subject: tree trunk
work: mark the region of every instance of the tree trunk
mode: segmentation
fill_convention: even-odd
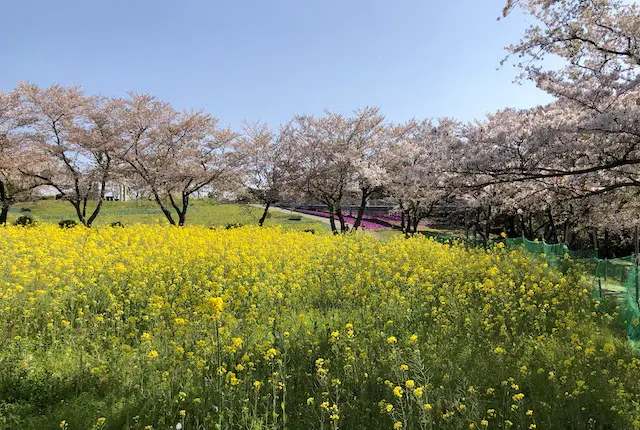
[[[105,198],[107,178],[107,176],[103,175],[101,183],[100,192],[98,196],[98,202],[96,207],[89,217],[87,221],[87,227],[91,227],[92,223],[98,215],[101,209],[103,202]],[[86,208],[86,198],[85,200],[85,210]],[[108,164],[107,167],[108,169]]]
[[[345,220],[340,207],[338,207],[336,211],[340,224],[340,232],[343,233],[347,231],[348,230],[346,224]]]
[[[2,207],[0,211],[0,225],[6,225],[7,221],[8,213],[10,206],[10,200],[8,195],[7,190],[3,182],[0,180],[0,202],[2,203]]]
[[[69,200],[71,204],[72,204],[76,211],[77,216],[80,222],[85,226],[86,226],[86,220],[83,214],[83,212],[81,206],[81,201],[79,201]]]
[[[166,208],[161,199],[158,193],[155,189],[152,189],[152,191],[154,198],[156,202],[159,206],[161,210],[171,225],[176,225],[175,221],[172,216],[170,211]]]
[[[406,224],[405,233],[406,237],[409,237],[412,233],[413,217],[410,209],[408,209],[406,213]]]
[[[10,205],[6,203],[3,203],[1,208],[0,211],[0,225],[6,225],[8,216],[9,208],[10,210]]]
[[[469,231],[468,216],[468,212],[467,208],[465,208],[464,213],[464,218],[465,232],[465,236],[468,241],[469,238]]]
[[[355,219],[353,227],[354,230],[358,230],[359,227],[366,207],[368,192],[368,188],[363,188],[365,189],[361,189],[361,199],[359,207],[358,207],[356,219]]]
[[[638,228],[637,224],[634,229],[634,252],[633,257],[635,272],[635,286],[636,304],[640,307],[640,285],[638,277],[638,260],[640,252],[640,246]]]
[[[178,225],[180,226],[184,226],[186,222],[186,213],[182,212],[181,211],[178,215],[179,220]]]
[[[331,205],[329,205],[329,220],[331,229],[334,235],[338,233],[336,226],[335,219],[334,220],[335,211],[334,207]]]
[[[485,243],[488,243],[490,237],[491,221],[491,206],[488,206],[487,213],[487,217],[485,223]]]
[[[507,228],[506,228],[508,235],[508,237],[515,237],[516,235],[516,217],[513,215],[509,215],[507,221]]]
[[[160,204],[160,206],[161,210],[171,225],[176,225],[175,220],[174,220],[172,215],[171,214],[164,206],[165,205]]]
[[[271,203],[270,201],[267,201],[261,218],[260,217],[259,223],[258,223],[260,227],[262,227],[267,216]]]
[[[184,226],[186,223],[186,216],[189,205],[189,203],[190,195],[183,192],[182,195],[182,209],[179,213],[179,226]]]
[[[415,214],[413,218],[413,234],[417,233],[417,229],[419,224],[420,218],[419,214],[419,210],[417,209]]]
[[[557,233],[554,222],[552,213],[551,208],[547,208],[547,214],[549,223],[550,231],[550,240],[553,240],[553,243],[557,243],[559,242]]]
[[[538,233],[538,239],[542,241],[545,241],[545,234],[547,227],[547,225],[545,221],[545,215],[542,211],[538,211],[537,214],[539,228],[535,231]]]
[[[103,199],[100,199],[98,202],[97,206],[87,221],[87,222],[86,226],[90,228],[93,222],[97,216],[101,209],[103,203]]]

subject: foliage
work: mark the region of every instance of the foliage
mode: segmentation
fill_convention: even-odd
[[[60,228],[72,228],[76,226],[77,224],[78,223],[74,220],[67,219],[60,221],[58,224]]]
[[[22,215],[15,220],[13,224],[15,226],[22,226],[22,227],[35,225],[36,223],[33,217],[29,215]]]
[[[565,275],[548,268],[542,261],[496,245],[492,251],[439,244],[424,237],[394,238],[384,242],[365,235],[319,235],[246,227],[229,230],[186,227],[137,226],[125,229],[64,229],[43,225],[32,229],[6,228],[0,240],[0,320],[6,323],[0,333],[0,419],[4,428],[135,429],[176,427],[178,423],[185,429],[224,428],[387,428],[391,429],[530,428],[632,428],[640,422],[640,384],[637,375],[640,364],[614,322],[616,308],[605,314],[588,292],[580,273],[569,269]]]
[[[228,223],[224,228],[228,230],[238,228],[245,226],[241,223],[237,223],[238,222],[234,223]]]

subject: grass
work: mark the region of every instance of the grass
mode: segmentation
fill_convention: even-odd
[[[211,227],[225,226],[229,224],[257,225],[259,219],[262,214],[262,209],[240,204],[216,204],[210,201],[202,200],[196,200],[191,203],[187,215],[187,224]],[[135,224],[164,224],[169,223],[155,202],[146,200],[123,202],[104,202],[103,207],[93,225],[97,227],[106,226],[116,222],[122,222],[125,226]],[[21,203],[13,206],[9,213],[8,223],[12,223],[22,215],[29,215],[39,222],[56,224],[65,219],[78,220],[74,209],[68,202],[51,200],[29,203]],[[281,226],[286,229],[293,229],[304,230],[311,229],[319,233],[327,232],[327,226],[322,223],[304,218],[298,221],[290,220],[290,214],[271,211],[264,226]]]
[[[460,239],[464,237],[463,233],[452,230],[442,230],[429,227],[424,227],[422,226],[418,228],[418,234],[426,236],[428,238],[432,238],[437,241],[441,240],[456,239]],[[390,228],[388,229],[384,229],[368,230],[369,233],[378,238],[383,240],[387,240],[399,235],[405,235],[399,228]]]

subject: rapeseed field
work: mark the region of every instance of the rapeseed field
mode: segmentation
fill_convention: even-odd
[[[440,244],[423,237],[382,241],[366,235],[329,236],[271,228],[208,229],[201,227],[128,226],[124,228],[66,229],[43,225],[31,228],[9,227],[0,230],[0,427],[10,429],[426,429],[625,429],[640,428],[640,363],[617,325],[616,308],[595,302],[579,269],[569,267],[564,274],[549,268],[542,260],[496,246],[492,251]]]

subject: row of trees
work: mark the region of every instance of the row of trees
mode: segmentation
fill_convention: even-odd
[[[401,124],[390,123],[377,108],[365,108],[348,115],[326,112],[321,116],[299,115],[272,131],[264,124],[246,124],[241,132],[219,127],[218,120],[201,111],[179,111],[152,96],[132,93],[125,99],[86,95],[80,88],[55,86],[45,89],[24,83],[8,94],[0,94],[0,221],[5,221],[8,207],[44,186],[52,187],[74,206],[80,222],[89,227],[99,214],[107,181],[123,181],[154,199],[171,224],[185,225],[190,198],[200,192],[214,190],[246,191],[266,206],[260,224],[265,221],[269,207],[283,199],[320,202],[329,208],[334,232],[347,230],[341,209],[347,204],[359,206],[353,228],[358,229],[367,205],[372,198],[383,198],[395,204],[408,234],[416,230],[418,222],[442,202],[453,202],[464,211],[465,223],[486,238],[496,222],[513,234],[569,241],[572,232],[607,228],[615,232],[637,226],[640,152],[640,11],[636,5],[613,0],[531,0],[506,3],[505,15],[518,6],[536,20],[519,43],[508,47],[507,63],[516,57],[521,79],[530,79],[556,98],[552,104],[521,110],[508,108],[489,115],[485,120],[466,124],[445,118],[434,121],[413,119]],[[544,69],[546,54],[566,60],[559,70]]]
[[[201,111],[177,111],[171,106],[149,95],[132,93],[125,99],[86,95],[80,87],[64,87],[56,85],[44,89],[30,84],[20,84],[13,92],[0,95],[0,197],[3,209],[1,222],[5,222],[8,209],[13,203],[34,195],[35,190],[51,187],[74,207],[80,222],[89,227],[98,215],[105,199],[106,184],[110,181],[122,181],[144,190],[156,201],[171,224],[184,225],[190,196],[228,175],[231,167],[228,162],[230,146],[238,136],[230,130],[218,127],[218,120]]]
[[[504,15],[519,6],[534,22],[520,42],[508,47],[509,55],[504,62],[515,59],[521,72],[520,79],[528,79],[556,98],[554,103],[525,110],[505,109],[489,116],[487,120],[469,127],[468,144],[475,149],[461,158],[456,172],[473,176],[474,185],[484,191],[475,197],[475,203],[484,208],[489,219],[495,207],[498,216],[505,214],[520,222],[522,230],[533,236],[530,219],[533,211],[548,220],[537,224],[546,229],[548,238],[570,241],[572,230],[589,230],[597,247],[598,230],[603,231],[605,238],[611,233],[620,234],[638,225],[638,208],[640,144],[640,8],[634,3],[612,0],[508,1]],[[561,58],[564,65],[554,70],[545,68],[547,57]]]
[[[179,111],[150,95],[131,93],[126,99],[86,95],[80,87],[52,86],[44,89],[30,84],[20,84],[13,92],[0,95],[0,197],[3,209],[0,222],[6,222],[8,208],[16,202],[37,196],[43,187],[49,187],[73,206],[80,222],[89,228],[100,212],[105,196],[106,185],[111,181],[124,182],[156,201],[169,222],[174,225],[185,225],[191,197],[201,192],[227,190],[240,194],[245,190],[266,207],[259,224],[264,223],[269,207],[282,199],[321,202],[339,219],[339,225],[331,225],[335,231],[347,229],[341,210],[346,201],[356,198],[360,205],[354,229],[358,228],[369,198],[387,196],[396,200],[401,208],[412,211],[415,220],[420,199],[432,193],[430,180],[441,139],[449,132],[453,138],[455,123],[446,121],[439,128],[426,121],[420,122],[413,120],[401,125],[389,124],[376,108],[364,108],[348,116],[328,112],[320,117],[298,115],[274,133],[264,124],[246,124],[240,133],[218,126],[218,120],[201,111]]]

